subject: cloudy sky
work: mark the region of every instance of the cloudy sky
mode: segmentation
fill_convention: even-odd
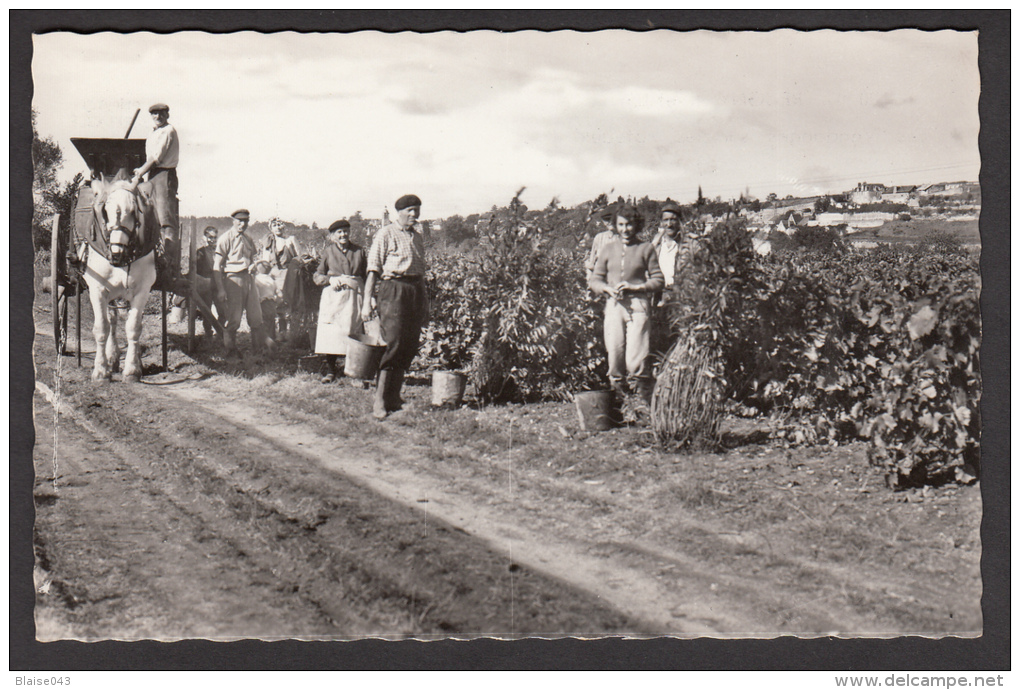
[[[122,137],[136,108],[144,108],[131,136],[142,137],[152,128],[145,110],[152,102],[167,102],[182,142],[179,195],[182,215],[225,215],[239,206],[249,207],[257,221],[275,214],[296,222],[325,224],[358,211],[375,218],[400,195],[413,191],[423,198],[426,219],[478,212],[506,203],[522,185],[528,206],[543,207],[555,196],[566,206],[580,203],[602,192],[692,201],[701,185],[706,196],[730,198],[747,189],[756,197],[843,191],[861,181],[908,184],[977,178],[979,171],[977,33],[904,31],[882,32],[628,32],[616,30],[601,32],[270,34],[46,34],[33,36],[34,105],[41,135],[52,136],[66,153],[63,180],[86,168],[69,141],[71,137]]]

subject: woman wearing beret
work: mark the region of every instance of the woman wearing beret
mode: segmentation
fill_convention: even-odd
[[[347,355],[347,336],[361,334],[363,327],[361,311],[366,274],[366,259],[363,249],[350,241],[350,223],[344,219],[330,224],[328,241],[319,264],[313,278],[315,284],[324,288],[321,295],[315,346],[315,353],[326,355],[328,370],[322,379],[322,383],[332,383],[338,375],[337,356]]]

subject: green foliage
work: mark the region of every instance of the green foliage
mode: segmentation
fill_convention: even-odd
[[[906,249],[883,248],[861,251],[845,248],[828,231],[813,228],[789,238],[793,251],[758,257],[742,219],[729,219],[698,238],[690,261],[678,271],[678,282],[665,295],[672,332],[706,355],[705,371],[726,399],[780,419],[801,442],[841,442],[861,438],[870,441],[872,458],[898,484],[941,481],[978,467],[980,374],[979,275],[973,257],[938,239]],[[433,252],[430,288],[432,312],[421,353],[427,367],[467,370],[483,403],[564,398],[573,391],[605,386],[605,357],[601,332],[603,303],[585,288],[584,259],[599,224],[593,220],[599,208],[590,203],[569,210],[551,205],[540,211],[525,211],[518,199],[487,214],[479,226],[478,246],[471,253]]]
[[[669,312],[672,331],[692,339],[698,347],[712,351],[718,356],[712,360],[723,366],[724,371],[713,371],[713,375],[726,381],[727,393],[734,382],[740,380],[740,371],[744,366],[746,339],[742,336],[748,328],[747,317],[755,311],[756,299],[762,288],[762,276],[745,223],[741,220],[731,220],[715,225],[708,235],[700,239],[688,262],[677,269],[676,282],[664,295],[664,301]]]
[[[588,212],[552,207],[539,212],[527,212],[517,195],[508,206],[491,211],[487,224],[480,226],[477,248],[469,255],[453,253],[433,255],[430,275],[431,317],[425,331],[421,354],[428,368],[466,369],[482,402],[495,402],[566,398],[571,391],[601,385],[605,359],[601,349],[601,304],[586,289],[583,261],[587,248]],[[557,245],[567,232],[577,232],[571,250]]]
[[[791,237],[793,249],[816,252],[832,252],[839,253],[845,251],[846,247],[839,231],[834,228],[818,226],[797,226]]]
[[[933,243],[902,251],[885,248],[862,252],[794,252],[758,259],[745,241],[747,232],[737,223],[719,224],[703,242],[668,297],[675,330],[716,353],[727,398],[786,420],[797,427],[797,438],[809,441],[843,441],[860,437],[870,441],[873,461],[886,469],[895,484],[910,484],[951,479],[966,465],[978,468],[980,374],[977,360],[980,345],[979,276],[973,258]]]
[[[34,249],[50,248],[51,228],[49,221],[54,213],[60,213],[62,225],[69,221],[69,214],[73,207],[65,203],[65,199],[73,197],[81,183],[81,176],[77,175],[74,182],[61,186],[56,178],[57,172],[64,161],[62,151],[52,138],[40,136],[36,128],[37,113],[32,110],[33,204],[32,235]]]
[[[61,237],[70,237],[69,233],[77,199],[77,194],[83,183],[83,177],[82,173],[76,173],[71,181],[62,185],[56,183],[50,188],[45,190],[40,194],[50,214],[59,214]],[[51,236],[52,228],[47,217],[42,219],[33,218],[33,241],[36,249],[47,248],[51,247]],[[38,225],[36,220],[42,220]]]

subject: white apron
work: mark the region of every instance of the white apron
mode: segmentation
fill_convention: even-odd
[[[328,285],[323,288],[321,295],[315,345],[315,353],[320,354],[347,355],[347,336],[358,335],[364,331],[361,316],[362,295],[365,282],[359,278],[354,278],[358,283],[358,288],[337,290]]]

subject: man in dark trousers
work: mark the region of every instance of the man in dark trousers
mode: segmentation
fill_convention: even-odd
[[[173,287],[180,270],[178,210],[177,192],[178,188],[177,167],[179,159],[180,144],[176,129],[169,122],[169,106],[158,102],[149,108],[154,128],[145,141],[146,161],[141,167],[135,170],[133,182],[137,184],[146,173],[152,186],[152,200],[159,224],[162,241],[162,259],[158,284],[167,288]]]
[[[233,223],[232,228],[218,238],[214,256],[213,271],[216,299],[223,307],[224,345],[227,356],[234,359],[238,356],[237,335],[242,315],[245,315],[250,329],[253,349],[275,350],[275,342],[265,333],[261,306],[251,273],[252,268],[256,260],[256,246],[247,233],[250,217],[249,210],[240,209],[231,214]]]
[[[400,409],[402,402],[400,394],[405,374],[418,351],[422,326],[427,318],[428,304],[425,285],[426,260],[423,238],[415,229],[415,223],[420,215],[421,200],[416,195],[405,195],[396,201],[397,221],[381,229],[374,239],[368,255],[365,297],[362,308],[363,321],[370,321],[373,311],[378,311],[382,339],[386,342],[386,349],[381,361],[373,407],[373,417],[384,420],[389,413]]]
[[[218,230],[212,226],[207,226],[203,233],[206,244],[196,250],[195,274],[196,288],[200,296],[211,308],[215,307],[216,315],[222,319],[226,308],[216,299],[216,287],[213,276],[216,246],[218,237]],[[211,325],[206,322],[204,317],[201,315],[205,336],[211,336],[213,332]]]

